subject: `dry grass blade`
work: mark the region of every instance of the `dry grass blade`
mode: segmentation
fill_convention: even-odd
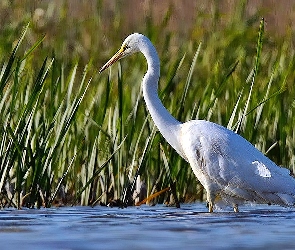
[[[164,189],[153,194],[149,196],[143,200],[135,204],[136,206],[140,206],[140,205],[148,203],[155,198],[164,193],[170,190],[170,187],[168,187]]]

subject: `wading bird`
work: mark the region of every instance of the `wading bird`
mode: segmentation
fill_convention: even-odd
[[[285,168],[279,167],[245,139],[227,128],[211,122],[203,120],[193,120],[183,123],[180,122],[171,115],[163,105],[158,96],[158,82],[160,75],[160,62],[155,48],[149,39],[141,34],[135,33],[128,36],[117,53],[101,68],[99,72],[103,71],[120,59],[137,52],[142,52],[147,61],[148,69],[142,80],[142,85],[144,100],[154,122],[160,132],[167,141],[177,152],[177,153],[189,163],[195,175],[206,190],[209,208],[209,212],[213,212],[214,209],[219,206],[232,206],[235,212],[238,212],[238,206],[246,202],[266,204],[274,204],[291,207],[295,205],[295,178],[291,177],[291,172]]]

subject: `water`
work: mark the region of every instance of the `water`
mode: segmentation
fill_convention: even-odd
[[[125,209],[102,207],[70,207],[33,210],[29,209],[19,210],[10,209],[0,210],[0,249],[114,249],[219,249],[295,249],[295,210],[274,206],[246,206],[241,208],[241,212],[236,214],[232,212],[218,212],[211,214],[207,213],[207,209],[203,203],[183,204],[180,209],[167,207],[161,205],[153,206],[129,207]]]

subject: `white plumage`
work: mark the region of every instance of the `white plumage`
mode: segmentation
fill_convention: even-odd
[[[201,120],[194,120],[183,123],[179,122],[169,113],[163,105],[158,96],[158,82],[160,74],[160,63],[156,50],[148,38],[141,34],[135,33],[128,36],[123,43],[120,49],[100,70],[101,72],[120,59],[136,52],[142,52],[146,59],[148,64],[148,69],[142,81],[143,93],[146,104],[153,120],[161,133],[168,142],[178,153],[182,157],[189,162],[194,173],[206,190],[210,213],[217,206],[229,205],[233,207],[236,213],[238,210],[238,205],[247,202],[274,204],[285,206],[295,206],[295,179],[290,175],[290,171],[277,165],[269,159],[246,140],[232,131],[212,122]]]

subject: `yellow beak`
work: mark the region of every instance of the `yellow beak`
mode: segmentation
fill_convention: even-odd
[[[105,65],[101,67],[99,71],[99,73],[100,73],[109,67],[123,57],[123,53],[124,51],[122,47],[112,58],[107,61],[107,63],[103,64]]]

